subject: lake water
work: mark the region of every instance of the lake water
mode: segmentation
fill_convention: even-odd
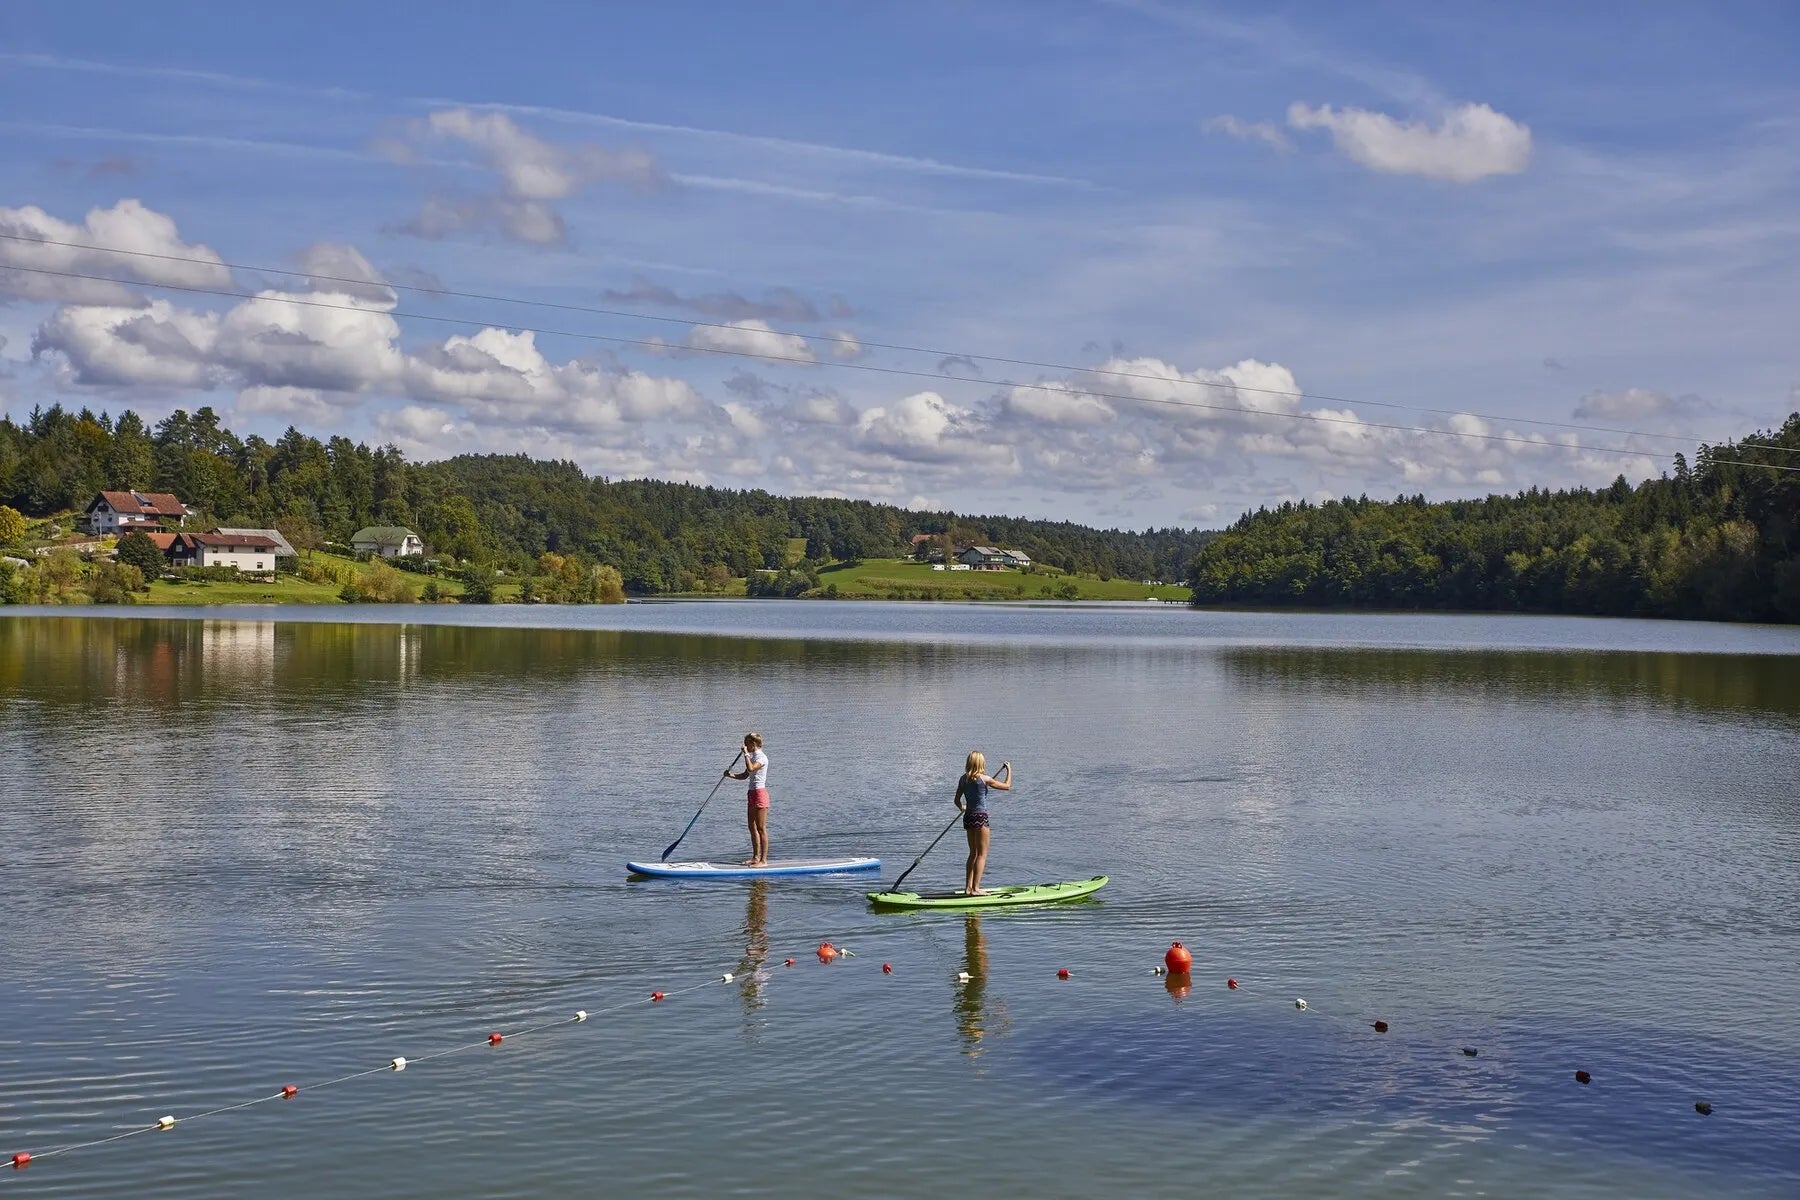
[[[377,610],[0,614],[0,1157],[90,1141],[300,1087],[300,1094],[0,1170],[0,1197],[212,1197],[943,1196],[1795,1196],[1800,1173],[1800,629],[1521,617],[1214,613],[1175,609],[755,602],[519,609]],[[975,916],[873,914],[867,877],[701,884],[626,879],[622,864],[674,839],[751,727],[768,738],[775,855],[879,854],[889,881],[946,825],[956,772],[971,746],[1017,765],[1018,790],[995,798],[990,884],[1112,875],[1092,902]],[[677,857],[744,854],[741,784],[725,785]],[[962,835],[953,829],[908,883],[960,883]],[[1191,992],[1176,994],[1150,970],[1177,937],[1194,952]],[[823,966],[813,951],[827,939],[855,955]]]

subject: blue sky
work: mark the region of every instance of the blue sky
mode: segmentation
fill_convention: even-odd
[[[0,70],[0,232],[168,255],[149,259],[0,239],[0,403],[16,417],[49,402],[160,415],[211,403],[241,432],[344,432],[422,457],[495,450],[574,459],[589,470],[1127,525],[1221,523],[1258,504],[1344,494],[1451,496],[1654,475],[1674,450],[1778,422],[1800,403],[1800,10],[1791,5],[1205,5],[1135,0],[1008,3],[407,6],[55,5],[9,5]],[[631,314],[619,316],[389,288],[406,284]]]

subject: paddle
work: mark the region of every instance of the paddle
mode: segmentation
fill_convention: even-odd
[[[895,881],[893,885],[884,890],[891,892],[898,892],[900,884],[923,860],[938,843],[955,825],[963,815],[960,809],[956,814],[933,841]]]
[[[664,849],[661,855],[661,861],[666,862],[673,851],[687,835],[721,785],[744,752],[740,749],[730,762],[701,805],[677,839]]]

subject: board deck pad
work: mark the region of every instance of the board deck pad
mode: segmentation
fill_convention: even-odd
[[[966,909],[1060,902],[1090,895],[1109,883],[1109,877],[1102,875],[1083,880],[986,888],[981,895],[969,896],[959,890],[927,893],[886,891],[866,893],[870,902],[878,907],[900,909]]]
[[[873,857],[850,857],[846,858],[809,858],[772,859],[767,864],[753,867],[731,861],[713,861],[627,862],[630,873],[661,878],[716,879],[765,877],[772,876],[833,874],[881,869],[881,860]]]

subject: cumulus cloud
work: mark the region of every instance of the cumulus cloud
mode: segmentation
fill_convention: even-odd
[[[993,474],[1010,474],[1018,472],[1017,454],[1012,446],[989,438],[987,424],[974,410],[954,404],[935,391],[923,391],[862,411],[854,430],[857,448],[906,462],[936,464],[984,462]]]
[[[810,363],[816,361],[808,340],[797,335],[775,331],[763,320],[750,319],[732,322],[726,325],[703,325],[692,328],[687,337],[687,344],[697,350],[750,354]]]
[[[231,272],[208,245],[184,242],[173,219],[128,197],[107,208],[90,209],[81,225],[64,221],[37,207],[0,208],[0,239],[0,295],[28,300],[107,305],[141,305],[145,302],[135,289],[125,284],[38,274],[25,268],[103,276],[145,284],[222,288],[231,286]],[[98,246],[134,252],[120,255],[81,247]]]
[[[422,146],[449,143],[470,150],[483,167],[498,177],[498,191],[459,199],[434,195],[397,231],[425,238],[441,238],[469,229],[492,226],[511,238],[542,246],[566,241],[566,224],[552,202],[567,199],[586,186],[601,181],[619,182],[640,188],[661,187],[668,179],[650,153],[632,146],[617,150],[591,143],[559,145],[535,136],[504,113],[457,108],[437,110],[424,118],[407,123],[401,137],[379,142],[375,149],[397,163],[416,163]]]
[[[1532,139],[1530,128],[1483,104],[1467,104],[1449,111],[1436,126],[1398,120],[1385,114],[1356,108],[1311,107],[1298,101],[1288,108],[1288,125],[1295,130],[1321,129],[1329,132],[1339,153],[1377,172],[1418,175],[1467,184],[1492,176],[1524,172],[1531,159]]]
[[[848,331],[838,330],[830,332],[830,352],[832,357],[843,360],[857,359],[863,355],[864,349],[858,338]]]
[[[628,290],[609,289],[602,294],[606,302],[675,308],[726,321],[755,320],[796,322],[816,322],[826,314],[839,318],[853,315],[853,309],[839,297],[831,297],[824,315],[815,302],[792,288],[781,286],[767,289],[759,300],[731,291],[683,295],[668,287],[637,275]]]
[[[1242,141],[1259,141],[1285,153],[1293,149],[1292,143],[1282,129],[1270,122],[1250,122],[1229,114],[1214,117],[1205,124],[1206,132],[1221,134]]]

